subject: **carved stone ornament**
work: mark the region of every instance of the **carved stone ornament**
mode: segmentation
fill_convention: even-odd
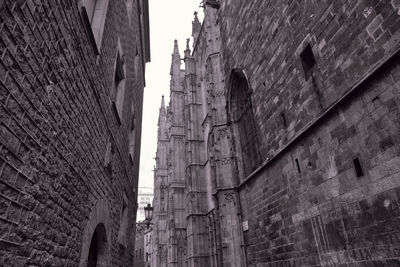
[[[225,129],[219,129],[218,132],[218,137],[221,138],[222,138],[228,135],[227,130],[227,128],[223,128]]]
[[[229,158],[224,158],[220,159],[221,165],[227,165],[231,164],[231,158],[227,157]]]
[[[193,202],[195,198],[195,193],[191,192],[188,194],[188,200],[191,202]]]
[[[225,195],[225,199],[226,203],[232,203],[232,201],[234,205],[235,203],[235,197],[233,193],[226,193]]]

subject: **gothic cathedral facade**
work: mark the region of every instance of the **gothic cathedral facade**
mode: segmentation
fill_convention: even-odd
[[[154,214],[152,267],[265,266],[327,266],[375,264],[382,266],[395,266],[400,257],[400,168],[400,44],[400,4],[395,1],[333,1],[280,1],[273,3],[269,1],[204,0],[204,20],[201,24],[196,15],[192,25],[193,48],[189,49],[189,40],[182,58],[175,40],[171,65],[170,102],[167,107],[163,98],[159,113],[158,141],[154,179]]]

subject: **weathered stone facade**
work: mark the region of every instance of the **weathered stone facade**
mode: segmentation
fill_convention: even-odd
[[[185,70],[178,72],[178,57],[174,51],[170,106],[160,108],[159,136],[155,177],[155,217],[154,248],[163,252],[153,256],[153,266],[398,266],[400,262],[400,59],[400,5],[398,1],[272,1],[204,0],[204,21],[202,26],[196,17],[193,23],[193,53],[187,46],[184,57]],[[176,246],[180,247],[177,237],[171,238],[175,220],[183,221],[171,212],[171,199],[161,195],[178,196],[170,191],[176,166],[185,168],[184,198],[186,217],[183,226],[186,232],[184,251],[186,258],[179,261],[161,261],[163,253],[168,256]],[[182,150],[171,140],[172,133],[179,133],[185,145],[178,161],[174,154]],[[173,125],[172,118],[183,116],[184,130]],[[179,72],[180,79],[173,78]]]
[[[0,5],[0,119],[0,266],[132,266],[133,261],[138,178],[145,63],[150,61],[147,0],[71,0],[67,1],[1,0]]]
[[[185,186],[185,163],[181,160],[185,158],[185,124],[183,111],[184,107],[184,100],[183,81],[184,71],[180,70],[181,61],[178,49],[177,42],[175,42],[174,51],[172,55],[171,74],[171,79],[170,83],[171,89],[171,103],[168,110],[165,108],[164,97],[159,111],[159,119],[158,142],[156,160],[155,181],[155,193],[158,199],[153,199],[155,220],[156,222],[153,228],[153,240],[154,244],[152,257],[153,265],[162,266],[181,266],[186,259],[186,218],[187,214],[185,201],[186,197]]]

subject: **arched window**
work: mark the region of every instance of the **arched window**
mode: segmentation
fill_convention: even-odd
[[[230,86],[230,92],[228,106],[228,116],[233,124],[235,136],[237,156],[239,157],[239,166],[242,170],[243,175],[246,176],[256,169],[260,162],[259,148],[257,134],[256,126],[253,114],[251,100],[251,91],[248,85],[248,82],[243,72],[238,70],[234,70],[231,75]]]
[[[107,238],[105,228],[103,224],[98,224],[93,234],[90,245],[87,263],[87,267],[99,267],[97,266],[105,267],[107,266],[106,257],[106,248]]]

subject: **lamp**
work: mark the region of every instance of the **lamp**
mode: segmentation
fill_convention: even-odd
[[[149,228],[149,226],[151,223],[151,222],[153,215],[153,207],[149,204],[148,203],[146,207],[144,207],[145,216],[145,220],[147,223],[147,228]]]

